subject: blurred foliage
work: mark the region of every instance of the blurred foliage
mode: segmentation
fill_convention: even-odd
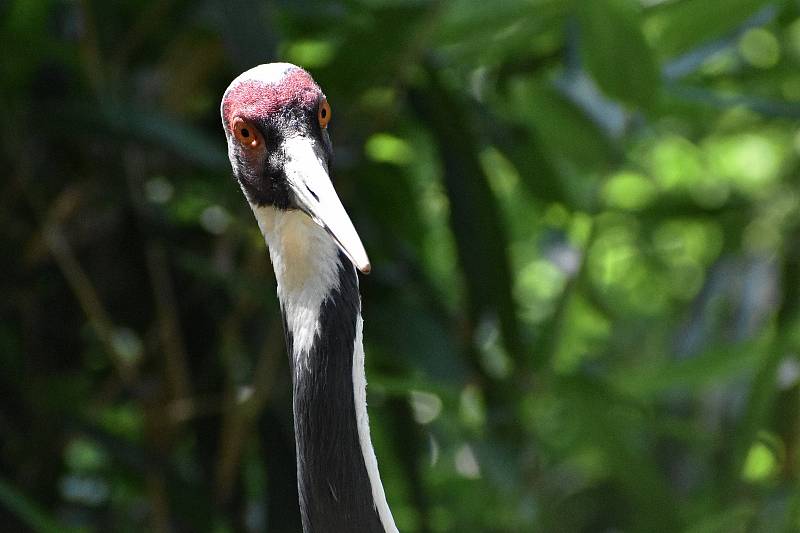
[[[309,68],[333,104],[337,186],[373,259],[374,275],[362,278],[371,422],[386,491],[399,526],[405,532],[800,532],[800,180],[800,3],[796,0],[529,0],[174,1],[8,0],[0,3],[1,187],[0,374],[0,520],[7,531],[299,531],[289,381],[271,269],[258,229],[230,174],[218,112],[220,96],[232,77],[258,63],[287,59]]]

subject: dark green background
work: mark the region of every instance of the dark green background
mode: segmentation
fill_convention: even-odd
[[[800,532],[800,314],[800,2],[751,0],[257,1],[0,1],[0,395],[0,522],[2,531],[296,532],[298,527],[288,373],[271,267],[255,222],[230,173],[218,111],[222,91],[237,74],[259,63],[285,59],[306,67],[325,90],[332,107],[336,186],[370,254],[374,274],[362,278],[370,412],[375,446],[390,504],[403,532]]]

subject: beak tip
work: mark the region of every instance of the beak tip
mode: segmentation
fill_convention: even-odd
[[[364,274],[370,274],[371,270],[371,264],[368,262],[363,265],[362,265],[357,268]]]

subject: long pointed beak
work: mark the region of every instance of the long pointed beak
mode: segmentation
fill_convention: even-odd
[[[311,217],[313,221],[328,232],[344,253],[362,273],[369,274],[371,267],[368,257],[361,241],[335,190],[321,159],[310,140],[302,137],[291,137],[282,144],[286,159],[284,165],[288,182],[297,200],[299,208]]]

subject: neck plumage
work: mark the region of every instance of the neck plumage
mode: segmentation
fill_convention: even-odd
[[[293,379],[293,398],[299,496],[304,532],[398,532],[385,498],[369,433],[358,279],[354,267],[324,230],[299,211],[280,211],[267,207],[253,209],[268,246],[276,276]]]

